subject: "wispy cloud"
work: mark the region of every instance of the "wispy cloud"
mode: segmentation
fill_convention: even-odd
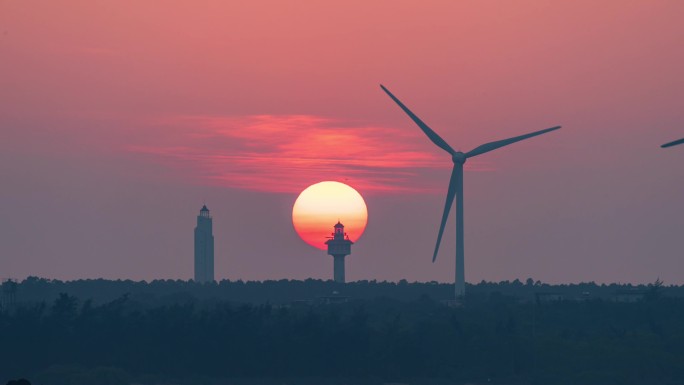
[[[419,131],[413,132],[393,128],[344,122],[310,115],[256,115],[237,117],[198,116],[177,116],[156,121],[155,126],[164,131],[163,143],[131,145],[127,150],[158,157],[173,168],[192,172],[209,183],[252,190],[275,192],[298,192],[309,184],[325,180],[342,181],[368,192],[402,193],[434,191],[437,187],[422,176],[438,169],[450,169],[448,155],[416,145],[417,141],[424,140]]]

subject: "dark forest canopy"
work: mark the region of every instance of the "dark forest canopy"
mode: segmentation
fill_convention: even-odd
[[[419,384],[601,384],[684,383],[684,298],[673,295],[679,288],[655,284],[639,287],[584,284],[547,287],[533,282],[483,283],[470,286],[465,307],[450,307],[439,301],[451,294],[452,285],[358,282],[342,285],[322,281],[222,282],[211,286],[178,281],[155,281],[147,284],[128,281],[75,281],[66,283],[31,278],[22,282],[17,293],[28,297],[32,290],[51,298],[54,285],[59,291],[52,300],[22,301],[0,312],[0,382],[24,376],[39,385],[120,384],[336,384],[380,384],[388,382]],[[290,301],[291,298],[323,298],[334,289],[343,289],[346,301],[330,304],[323,301]],[[643,293],[635,300],[632,294],[623,299],[609,293],[623,291]],[[581,295],[588,288],[605,292],[607,296]],[[120,293],[124,287],[127,293],[110,300],[104,298]],[[534,297],[535,290],[550,296]],[[536,300],[520,300],[527,295]],[[567,296],[556,295],[566,289]],[[238,293],[217,295],[234,290]]]
[[[29,277],[17,285],[17,301],[28,303],[54,300],[62,292],[83,299],[90,299],[97,304],[114,300],[125,294],[133,301],[149,305],[174,303],[192,300],[213,300],[260,304],[280,305],[295,302],[315,301],[320,298],[337,294],[352,299],[372,299],[382,297],[410,301],[426,296],[439,301],[453,298],[453,284],[430,282],[408,282],[404,280],[397,282],[358,281],[342,284],[331,281],[309,279],[302,281],[295,280],[259,281],[234,281],[224,280],[215,283],[203,284],[181,280],[155,280],[148,282],[143,281],[94,279],[69,281],[52,280],[34,277]],[[467,284],[467,298],[471,300],[482,300],[494,295],[510,296],[520,301],[559,299],[597,299],[629,301],[638,299],[649,290],[649,285],[581,283],[577,284],[550,285],[529,278],[523,281],[481,282],[477,284]],[[657,280],[660,292],[667,296],[684,297],[684,286],[666,286]]]

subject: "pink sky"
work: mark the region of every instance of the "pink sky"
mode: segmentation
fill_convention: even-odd
[[[430,262],[449,175],[450,158],[435,147],[378,87],[382,82],[455,148],[466,151],[482,143],[558,125],[564,129],[484,155],[467,165],[465,177],[466,281],[534,278],[552,282],[600,281],[684,283],[681,238],[684,227],[684,148],[659,149],[658,145],[684,136],[684,53],[682,47],[684,3],[676,1],[560,1],[556,2],[354,1],[335,3],[312,1],[197,2],[93,1],[52,2],[0,1],[0,276],[21,278],[31,275],[68,279],[87,277],[146,279],[192,277],[192,230],[198,209],[206,201],[215,219],[217,277],[233,279],[330,278],[333,259],[301,242],[292,229],[290,213],[298,192],[309,184],[330,179],[348,182],[367,198],[370,225],[346,262],[348,279],[453,281],[453,217],[436,265]]]

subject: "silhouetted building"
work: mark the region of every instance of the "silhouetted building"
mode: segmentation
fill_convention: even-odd
[[[327,305],[345,303],[349,302],[350,298],[351,297],[340,295],[338,291],[333,291],[332,295],[326,296],[319,296],[317,299],[319,304],[323,305]]]
[[[561,293],[557,292],[534,292],[535,300],[537,304],[551,303],[563,301],[567,298]]]
[[[345,283],[345,264],[344,260],[345,256],[351,254],[351,246],[353,243],[344,231],[344,226],[339,221],[334,227],[334,231],[332,235],[332,238],[325,242],[328,246],[328,254],[334,256],[334,281],[336,282]]]
[[[197,225],[194,231],[194,280],[201,283],[214,281],[214,243],[212,217],[210,215],[210,211],[204,204],[197,218]]]
[[[636,302],[640,301],[644,299],[646,295],[646,291],[634,288],[632,289],[627,289],[619,290],[615,292],[615,302]]]

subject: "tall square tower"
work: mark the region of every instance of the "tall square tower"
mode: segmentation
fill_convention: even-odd
[[[212,217],[208,208],[204,204],[197,218],[197,225],[194,231],[194,278],[195,282],[203,283],[214,281],[214,243]]]

